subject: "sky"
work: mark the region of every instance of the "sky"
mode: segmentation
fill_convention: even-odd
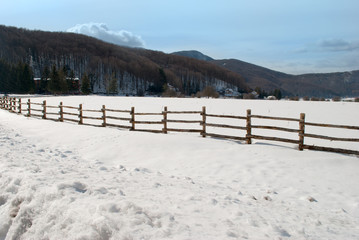
[[[280,71],[293,74],[333,72],[359,70],[359,0],[217,0],[183,0],[179,1],[163,0],[104,0],[100,1],[96,0],[0,0],[0,25],[11,26],[48,31],[71,31],[90,35],[122,45],[162,51],[168,53],[184,50],[197,50],[215,59],[228,59],[233,58]]]

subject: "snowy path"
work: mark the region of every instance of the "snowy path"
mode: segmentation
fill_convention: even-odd
[[[0,239],[359,239],[359,190],[357,186],[359,164],[358,158],[336,154],[304,151],[300,152],[291,148],[262,144],[247,145],[214,139],[204,139],[191,135],[158,135],[89,127],[32,119],[0,111]]]

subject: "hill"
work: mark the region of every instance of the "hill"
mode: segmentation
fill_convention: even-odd
[[[218,65],[240,74],[244,77],[248,85],[253,88],[259,87],[267,91],[278,88],[281,89],[284,94],[290,96],[328,97],[341,96],[359,96],[359,71],[331,73],[317,73],[297,75],[291,75],[269,69],[234,59],[229,59],[227,60],[217,60],[211,61]]]
[[[359,96],[359,71],[328,73],[314,73],[310,74],[294,75],[283,73],[235,59],[215,60],[197,51],[182,51],[173,53],[176,54],[192,58],[209,61],[239,74],[244,77],[247,84],[254,89],[258,87],[268,92],[272,91],[275,89],[280,89],[284,95],[293,96],[325,97],[344,96]]]
[[[157,93],[162,91],[164,85],[169,84],[185,95],[190,95],[202,90],[207,86],[212,86],[218,89],[230,87],[242,92],[246,92],[250,89],[245,83],[243,77],[238,74],[209,62],[149,50],[123,47],[107,43],[97,39],[82,35],[71,33],[56,32],[34,31],[12,27],[0,26],[0,59],[4,64],[4,66],[17,64],[18,62],[29,64],[34,77],[44,78],[48,69],[54,67],[59,70],[64,69],[65,74],[70,73],[81,79],[86,75],[90,79],[92,91],[96,93],[108,93],[111,87],[112,93],[140,95],[149,90]],[[15,82],[13,81],[0,84],[4,86],[10,86]]]
[[[192,58],[205,61],[210,61],[214,60],[214,59],[198,51],[194,50],[191,50],[187,51],[180,51],[172,53],[174,55],[183,56]]]

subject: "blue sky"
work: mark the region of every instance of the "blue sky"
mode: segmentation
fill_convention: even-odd
[[[55,1],[45,0],[0,0],[0,24],[10,26],[51,31],[65,31],[69,30],[90,34],[95,32],[100,37],[110,39],[124,45],[141,46],[150,49],[163,51],[168,53],[183,50],[198,50],[216,59],[234,58],[284,72],[296,74],[314,72],[327,72],[359,70],[359,0],[193,0],[183,0],[179,1],[163,0],[99,0],[59,0]]]

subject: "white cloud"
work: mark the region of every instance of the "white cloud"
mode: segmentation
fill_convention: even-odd
[[[134,47],[144,47],[145,44],[141,37],[133,34],[133,33],[123,30],[117,31],[109,30],[105,23],[87,23],[83,24],[79,24],[66,30],[70,32],[82,34],[94,37],[100,39],[104,41],[123,46]]]

